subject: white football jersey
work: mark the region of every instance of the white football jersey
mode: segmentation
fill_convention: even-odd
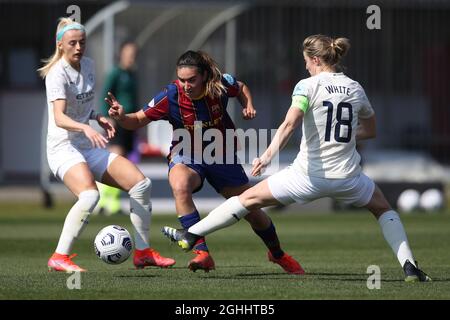
[[[50,152],[55,151],[58,147],[70,144],[77,148],[82,149],[92,148],[91,141],[81,132],[75,132],[66,130],[56,126],[54,118],[53,105],[53,101],[60,99],[66,99],[66,107],[65,114],[75,121],[87,124],[89,123],[90,116],[94,109],[94,93],[95,73],[93,59],[83,57],[80,62],[81,66],[80,73],[76,70],[63,58],[53,65],[45,78],[48,109],[48,123],[47,150]]]
[[[360,156],[356,150],[356,143],[355,139],[358,123],[358,118],[368,118],[375,114],[363,89],[359,83],[351,79],[342,73],[321,72],[317,75],[300,81],[294,89],[293,96],[302,95],[308,98],[309,106],[304,115],[302,127],[302,138],[299,152],[292,166],[311,176],[335,179],[340,179],[352,177],[360,173]]]

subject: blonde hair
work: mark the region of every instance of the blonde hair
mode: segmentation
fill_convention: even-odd
[[[226,92],[226,89],[222,82],[222,74],[216,62],[206,53],[202,51],[188,51],[179,57],[177,64],[177,68],[186,67],[197,67],[200,74],[207,73],[205,94],[213,98],[219,97]]]
[[[42,60],[43,64],[45,65],[38,69],[37,70],[42,78],[45,78],[52,66],[61,58],[63,54],[62,50],[58,48],[57,42],[55,39],[55,50],[54,54],[47,59]],[[56,40],[56,36],[61,29],[68,25],[76,23],[76,22],[69,18],[60,18],[57,27],[55,38]]]
[[[320,58],[323,63],[338,70],[342,69],[341,63],[342,59],[346,54],[350,48],[350,43],[349,39],[345,38],[338,38],[334,39],[328,36],[319,34],[317,35],[313,35],[306,38],[303,43],[303,52],[309,57],[316,57]]]

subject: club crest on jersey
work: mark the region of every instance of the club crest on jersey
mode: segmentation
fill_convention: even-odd
[[[223,73],[223,77],[230,85],[234,85],[235,83],[235,79],[229,74],[225,73],[224,75]]]
[[[90,83],[94,83],[94,75],[91,73],[88,74],[88,79]]]

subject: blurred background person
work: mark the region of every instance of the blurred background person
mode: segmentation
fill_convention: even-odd
[[[137,78],[134,70],[138,47],[133,41],[125,41],[120,47],[118,65],[113,68],[106,77],[100,101],[101,111],[102,115],[108,117],[108,113],[109,105],[102,99],[111,91],[121,102],[127,113],[131,113],[136,111],[137,101]],[[136,132],[125,129],[117,125],[113,119],[110,119],[114,126],[117,134],[111,139],[108,145],[108,149],[112,152],[125,157],[135,163],[139,163],[140,155],[136,147],[137,143],[137,136]],[[121,209],[121,190],[108,185],[99,184],[100,199],[95,210],[96,213],[103,213],[110,215],[126,212]]]

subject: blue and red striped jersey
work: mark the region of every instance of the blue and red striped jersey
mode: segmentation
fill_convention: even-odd
[[[167,86],[150,101],[143,109],[146,116],[152,121],[161,120],[168,120],[172,125],[174,130],[182,128],[188,130],[193,142],[194,122],[201,121],[202,123],[203,132],[213,128],[221,131],[225,141],[225,129],[235,129],[234,124],[226,110],[229,97],[236,97],[239,93],[239,85],[236,79],[227,73],[222,76],[222,82],[227,90],[220,97],[216,98],[205,96],[197,100],[194,100],[187,97],[178,79]],[[171,150],[179,141],[172,140]],[[208,144],[203,143],[203,148]]]

